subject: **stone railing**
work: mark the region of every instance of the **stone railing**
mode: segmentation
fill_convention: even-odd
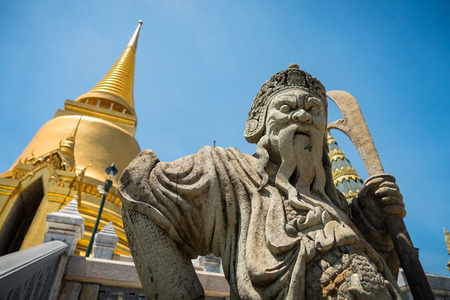
[[[16,252],[0,257],[0,299],[46,299],[52,286],[60,258],[66,252],[68,245],[61,241],[52,241],[31,248]]]
[[[60,291],[63,276],[66,266],[68,258],[72,256],[77,241],[83,236],[84,230],[84,219],[79,215],[77,207],[77,200],[75,197],[66,207],[62,208],[59,212],[49,213],[46,219],[48,230],[45,236],[43,244],[6,255],[0,257],[0,300],[7,299],[46,299],[53,300],[57,299]]]

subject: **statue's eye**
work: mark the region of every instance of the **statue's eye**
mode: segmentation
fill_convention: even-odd
[[[286,113],[290,111],[292,109],[288,106],[290,105],[285,104],[281,106],[279,110],[284,113]]]
[[[319,111],[319,108],[317,106],[313,106],[309,108],[309,113],[313,115],[318,115]]]

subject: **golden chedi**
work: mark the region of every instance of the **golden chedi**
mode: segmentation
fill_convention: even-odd
[[[134,107],[133,89],[136,48],[142,21],[138,26],[124,52],[107,74],[95,87],[75,100],[66,100],[63,110],[58,110],[53,119],[42,126],[16,161],[8,171],[0,175],[0,255],[42,244],[46,230],[46,214],[59,210],[77,195],[80,214],[84,217],[86,230],[82,239],[78,242],[75,254],[82,255],[86,251],[101,201],[101,196],[97,190],[97,185],[102,185],[105,179],[103,170],[114,162],[120,174],[134,157],[140,152],[140,147],[134,137],[137,119]],[[117,183],[115,181],[108,195],[99,226],[99,230],[111,221],[119,238],[115,253],[130,255],[120,213],[121,203],[116,190]]]

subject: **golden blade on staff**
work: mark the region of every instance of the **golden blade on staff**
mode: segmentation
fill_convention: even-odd
[[[358,103],[352,95],[344,91],[328,91],[327,95],[338,107],[342,114],[343,118],[328,125],[328,130],[333,129],[338,129],[347,135],[356,147],[364,163],[370,177],[381,177],[386,176],[376,149]],[[402,267],[404,271],[414,299],[435,299],[420,262],[416,251],[412,243],[403,220],[400,215],[389,215],[386,219],[386,225],[392,239]]]

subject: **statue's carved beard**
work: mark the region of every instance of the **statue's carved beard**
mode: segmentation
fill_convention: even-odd
[[[297,132],[299,128],[297,124],[290,124],[279,131],[277,135],[277,140],[281,161],[275,177],[275,186],[289,199],[292,206],[298,209],[311,209],[311,206],[303,201],[299,201],[297,194],[308,194],[317,196],[324,200],[329,198],[325,193],[326,175],[322,164],[323,146],[323,137],[315,127],[311,126],[308,135]],[[269,135],[274,133],[271,127],[269,128],[267,134],[261,138],[257,145],[257,153],[259,154],[258,171],[262,179],[260,188],[266,185],[268,179],[268,175],[265,169],[270,157],[268,149],[277,145],[270,145],[269,140]]]

